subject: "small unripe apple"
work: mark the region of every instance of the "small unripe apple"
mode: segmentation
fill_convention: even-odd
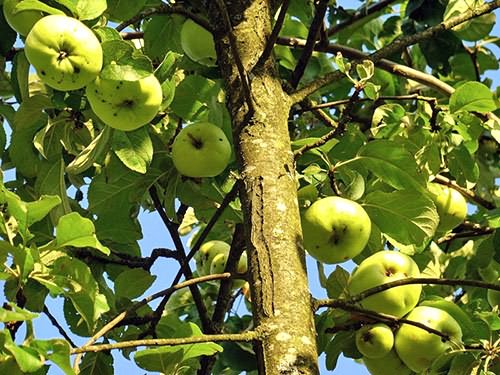
[[[125,131],[131,131],[141,127],[147,124],[155,117],[159,110],[162,100],[162,91],[161,86],[157,78],[153,74],[134,81],[122,81],[103,79],[98,77],[86,87],[86,94],[90,105],[95,114],[107,125],[113,128]]]
[[[431,194],[431,196],[436,206],[439,217],[440,218],[438,227],[436,231],[437,234],[443,234],[451,230],[463,222],[467,214],[467,203],[464,197],[456,190],[436,183],[429,183],[428,188]]]
[[[363,357],[363,361],[371,375],[412,375],[413,373],[401,360],[393,349],[383,357],[379,358],[373,358]]]
[[[34,10],[26,10],[18,11],[14,8],[23,0],[4,0],[3,5],[3,11],[5,18],[6,22],[17,32],[21,35],[24,36],[28,35],[29,32],[37,21],[41,19],[43,15],[40,11]]]
[[[328,197],[315,201],[304,213],[302,220],[302,225],[305,249],[316,259],[324,263],[339,263],[351,259],[363,251],[368,241],[371,229],[371,221],[365,210],[356,202],[340,197]]]
[[[391,328],[385,324],[381,323],[371,325],[366,325],[356,331],[355,340],[356,345],[360,353],[369,358],[380,358],[385,356],[390,352],[393,347],[394,341],[394,335]]]
[[[64,15],[49,15],[39,20],[33,27],[26,38],[25,47],[25,53],[28,60],[35,68],[41,80],[46,84],[58,90],[66,91],[80,89],[94,80],[101,70],[103,61],[103,52],[99,41],[92,31],[80,21]]]
[[[190,125],[181,130],[174,140],[172,147],[172,158],[175,168],[182,174],[189,177],[211,177],[216,176],[223,172],[230,160],[231,154],[231,145],[221,128],[209,122],[199,122]]]
[[[462,336],[462,331],[460,326],[451,315],[440,309],[427,306],[419,306],[414,309],[405,317],[407,320],[421,323],[428,327],[439,331],[448,336],[451,340],[444,340],[439,336],[414,325],[402,324],[395,335],[395,348],[398,355],[408,368],[418,373],[430,368],[435,359],[461,342]]]
[[[211,240],[201,245],[198,251],[195,255],[196,267],[199,275],[206,275],[210,273],[210,269],[212,261],[216,255],[221,254],[228,254],[230,249],[230,245],[223,241],[215,240]]]
[[[215,49],[215,45],[213,35],[207,30],[192,20],[191,19],[187,19],[182,26],[180,35],[182,48],[188,57],[194,61],[206,66],[215,66],[217,58]]]
[[[220,274],[224,272],[227,263],[227,259],[228,255],[229,254],[221,253],[215,256],[212,260],[211,264],[210,265],[210,274]]]
[[[363,260],[354,272],[349,280],[348,289],[350,295],[354,296],[368,289],[393,281],[404,279],[411,277],[420,277],[420,271],[413,259],[406,255],[395,251],[380,251]],[[422,288],[420,284],[406,285],[391,288],[370,296],[360,301],[359,305],[366,309],[399,317],[403,316],[413,309],[417,304],[419,300]]]

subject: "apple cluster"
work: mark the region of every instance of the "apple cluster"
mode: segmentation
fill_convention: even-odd
[[[195,255],[196,268],[199,275],[201,276],[211,274],[219,274],[224,272],[229,254],[230,249],[230,245],[224,241],[216,240],[211,240],[203,244]],[[243,252],[238,262],[236,269],[236,273],[240,275],[246,274],[248,267],[247,257],[246,252]],[[244,280],[235,280],[233,286],[237,288],[242,287],[245,282]]]
[[[365,309],[419,323],[438,331],[447,336],[448,340],[417,326],[405,323],[392,328],[384,324],[366,324],[356,332],[355,340],[357,348],[363,356],[363,360],[370,373],[374,375],[420,373],[428,369],[439,356],[461,343],[462,335],[461,325],[457,322],[462,319],[461,314],[465,314],[457,306],[444,300],[436,301],[423,301],[418,305],[422,289],[421,284],[408,284],[385,290],[362,299],[358,304]],[[420,272],[416,263],[408,256],[399,252],[386,250],[375,253],[362,261],[349,280],[348,291],[351,296],[357,295],[367,290],[392,281],[420,277]]]
[[[108,126],[125,131],[134,130],[149,123],[156,115],[160,107],[163,95],[160,83],[153,74],[134,81],[105,79],[99,76],[103,66],[103,52],[100,42],[91,29],[77,19],[60,14],[44,16],[40,11],[15,9],[20,0],[6,0],[3,4],[3,11],[6,19],[10,26],[25,37],[25,53],[28,60],[35,69],[42,82],[56,90],[69,91],[85,88],[88,101],[95,114]]]

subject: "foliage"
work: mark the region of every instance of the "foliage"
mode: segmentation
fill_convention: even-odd
[[[154,265],[162,257],[180,270],[173,284],[207,274],[189,268],[188,263],[203,242],[216,239],[232,244],[226,270],[233,271],[243,249],[238,227],[248,224],[237,192],[244,177],[240,174],[237,144],[230,143],[233,151],[228,167],[215,178],[187,178],[176,171],[171,158],[171,144],[182,127],[193,122],[210,122],[222,129],[231,143],[236,126],[226,105],[226,96],[231,87],[218,67],[194,62],[182,50],[180,31],[185,20],[191,18],[205,26],[211,26],[202,1],[188,1],[22,0],[18,10],[34,9],[47,14],[65,14],[83,21],[98,36],[105,58],[100,77],[115,81],[136,81],[153,73],[161,84],[164,99],[153,121],[130,133],[108,127],[91,110],[84,89],[63,92],[50,88],[34,73],[12,28],[0,12],[0,110],[0,153],[3,175],[0,184],[0,253],[5,301],[0,316],[5,328],[0,333],[0,374],[44,374],[53,366],[68,374],[113,374],[113,360],[107,351],[75,353],[75,336],[103,344],[145,339],[193,338],[204,333],[227,333],[227,342],[205,342],[137,349],[134,345],[117,350],[144,370],[173,374],[194,374],[210,356],[217,355],[213,370],[217,374],[258,373],[252,343],[231,341],[230,335],[253,330],[249,285],[231,289],[222,276],[189,287],[168,289]],[[483,5],[483,1],[464,0],[363,1],[357,11],[332,2],[290,1],[283,2],[283,25],[276,10],[275,23],[282,28],[272,54],[284,87],[296,100],[289,114],[290,146],[295,155],[297,189],[311,189],[299,201],[301,213],[316,199],[336,194],[360,203],[371,218],[372,230],[367,247],[353,260],[357,264],[378,250],[395,249],[413,257],[425,277],[482,281],[495,284],[500,273],[500,187],[500,132],[498,90],[490,72],[499,69],[494,12],[473,17],[458,26],[405,44],[405,36],[418,35],[431,27]],[[465,335],[462,345],[435,361],[431,370],[438,374],[493,374],[500,365],[499,308],[488,305],[486,288],[451,285],[425,285],[420,300],[445,299],[459,310],[454,310]],[[346,306],[315,311],[318,353],[326,353],[326,367],[333,371],[340,355],[360,360],[361,356],[355,345],[355,329],[374,320]],[[464,222],[443,236],[435,233],[440,218],[426,185],[432,181],[455,188],[468,200],[469,214]],[[141,249],[142,228],[137,216],[142,211],[158,211],[172,239],[174,249]],[[320,285],[331,299],[346,301],[349,272],[341,264],[327,276],[321,263]],[[38,339],[35,329],[42,313],[51,316],[48,306],[55,300],[63,301],[65,322],[52,322],[63,336],[48,340]],[[305,44],[322,3],[325,7],[325,31],[304,65]],[[400,36],[404,48],[387,52],[371,61],[368,54],[383,50]],[[236,298],[242,298],[249,313],[227,313]],[[218,46],[219,61],[226,60],[230,50]],[[141,302],[150,287],[163,291]],[[296,91],[288,85],[297,75],[302,78]],[[20,325],[27,326],[24,339],[18,338]],[[317,85],[320,77],[338,76]]]

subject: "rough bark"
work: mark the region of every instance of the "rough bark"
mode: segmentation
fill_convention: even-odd
[[[222,1],[212,1],[209,7],[210,21],[214,27],[220,68],[226,84],[228,108],[232,116],[234,141],[239,162],[243,185],[240,194],[242,200],[246,232],[246,242],[249,253],[253,312],[256,325],[267,332],[266,338],[256,346],[260,374],[272,375],[295,374],[318,374],[316,340],[310,294],[308,287],[297,198],[295,173],[287,122],[291,101],[282,88],[275,66],[274,61],[270,60],[262,66],[254,67],[265,47],[266,41],[271,32],[272,13],[269,1],[261,0],[249,1],[224,1],[230,19],[232,32],[223,21],[225,12],[221,8]],[[238,58],[249,77],[242,75],[237,66]],[[242,82],[246,79],[250,90],[246,92]],[[237,47],[237,56],[231,48],[231,44]]]

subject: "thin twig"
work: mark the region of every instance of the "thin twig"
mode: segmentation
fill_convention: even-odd
[[[330,28],[327,32],[327,34],[329,37],[348,27],[352,25],[356,22],[365,18],[383,9],[394,2],[400,0],[381,0],[380,2],[373,4],[369,6],[365,5],[358,10],[347,20],[340,23],[336,24]]]
[[[450,279],[428,278],[406,278],[375,286],[377,287],[370,288],[356,295],[352,296],[346,300],[350,303],[355,303],[375,294],[382,292],[389,289],[404,285],[419,284],[438,285],[461,286],[468,286],[489,289],[500,291],[500,284],[495,284],[477,280]],[[322,307],[328,304],[330,300],[326,299],[327,300],[317,300],[315,303],[316,308]]]
[[[205,227],[190,251],[186,256],[186,261],[189,261],[199,249],[212,229],[227,207],[236,197],[238,193],[241,180],[237,180],[231,189],[226,195],[218,208]],[[154,313],[155,317],[151,322],[149,332],[153,332],[160,319],[166,304],[168,301],[169,295],[165,296],[156,309]],[[182,276],[182,269],[176,275],[173,281],[173,285],[177,284]]]
[[[496,207],[494,203],[490,202],[479,196],[472,191],[468,189],[462,187],[455,182],[445,177],[440,175],[436,175],[433,181],[434,182],[447,186],[457,191],[463,195],[470,200],[484,207],[485,208],[490,210]]]
[[[50,321],[58,331],[70,345],[72,348],[76,348],[77,346],[59,323],[57,319],[51,314],[46,305],[44,305],[43,311]]]
[[[169,233],[174,243],[178,255],[178,259],[182,272],[186,279],[192,279],[193,275],[189,265],[189,260],[187,259],[183,244],[178,231],[178,225],[169,219],[162,205],[157,193],[155,186],[154,185],[148,190],[153,201],[155,207]],[[208,331],[210,326],[210,320],[207,309],[197,285],[195,284],[189,287],[199,315],[203,331]],[[178,280],[174,283],[177,284]]]
[[[266,43],[266,45],[256,65],[256,66],[260,66],[265,64],[271,53],[279,35],[279,33],[283,25],[285,19],[286,13],[288,9],[290,0],[284,0],[280,8],[280,11],[278,15],[277,19],[270,35]]]
[[[118,349],[135,348],[141,346],[172,346],[201,343],[214,342],[249,342],[261,339],[262,334],[256,331],[246,331],[248,332],[237,334],[225,334],[203,335],[181,338],[157,339],[147,339],[126,341],[109,344],[92,345],[74,349],[71,352],[71,354],[80,354],[90,352],[98,352]]]
[[[463,238],[470,238],[488,235],[494,233],[495,229],[493,228],[488,227],[484,227],[478,230],[465,231],[461,232],[451,232],[440,238],[436,241],[437,244],[441,244]]]
[[[99,339],[116,327],[128,316],[137,311],[140,307],[144,306],[154,300],[163,297],[172,295],[175,291],[201,283],[216,280],[229,278],[232,274],[226,273],[221,274],[213,274],[190,279],[153,294],[144,298],[140,301],[133,304],[126,310],[117,315],[90,338],[81,348],[84,348],[93,344]],[[75,358],[74,365],[75,371],[78,371],[81,354],[80,354]]]
[[[116,27],[116,31],[122,31],[127,27],[136,23],[144,19],[157,14],[179,14],[191,19],[206,29],[211,31],[211,27],[209,23],[204,19],[198,15],[194,13],[189,11],[183,6],[175,6],[162,4],[157,7],[151,8],[144,11],[136,15],[130,19],[123,22]]]
[[[290,85],[295,89],[298,85],[303,75],[314,50],[314,47],[320,35],[320,32],[323,25],[324,19],[328,5],[328,0],[320,0],[316,6],[314,16],[309,29],[307,40],[301,55],[291,76]]]

